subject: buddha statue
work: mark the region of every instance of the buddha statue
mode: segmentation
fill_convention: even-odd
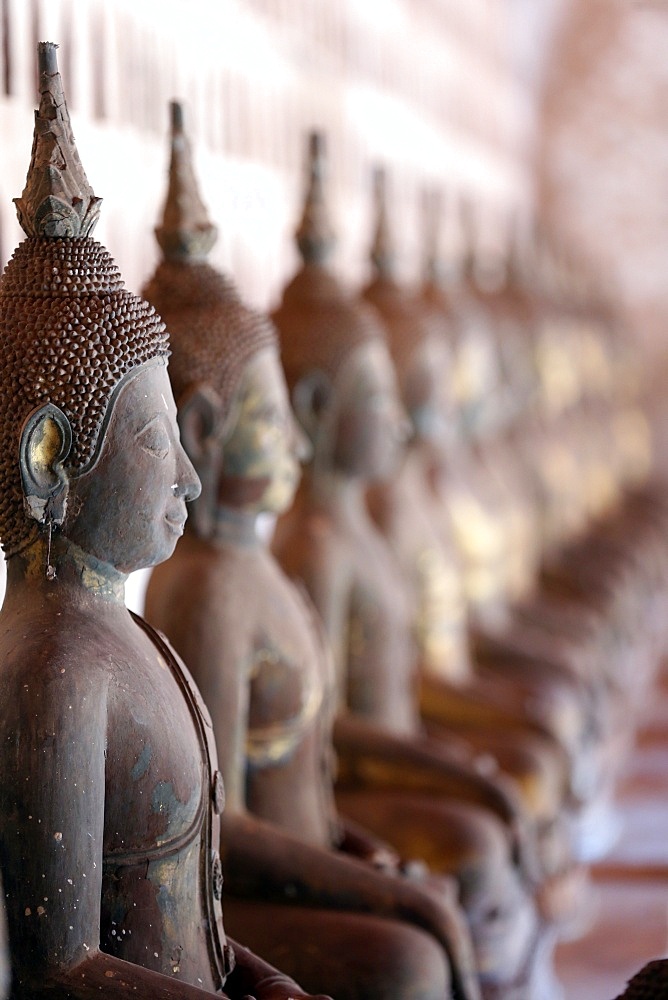
[[[232,282],[206,261],[216,235],[198,191],[180,105],[173,104],[169,188],[162,221],[156,232],[164,257],[143,292],[168,323],[172,348],[170,375],[178,405],[182,441],[204,485],[174,555],[152,573],[146,596],[146,618],[165,632],[192,672],[211,713],[226,792],[221,844],[226,884],[226,924],[256,950],[308,984],[323,984],[339,1000],[443,999],[451,988],[460,1000],[479,998],[468,932],[449,886],[402,875],[395,851],[336,814],[333,796],[331,729],[335,692],[332,665],[308,599],[280,571],[259,523],[263,515],[277,515],[290,505],[308,446],[291,413],[273,325],[243,304]]]
[[[385,838],[402,854],[424,860],[434,872],[455,875],[469,920],[485,996],[529,995],[537,932],[534,913],[521,872],[509,853],[513,827],[524,822],[521,805],[507,782],[483,776],[471,766],[468,752],[428,738],[421,727],[417,702],[415,653],[411,633],[411,606],[397,562],[368,515],[364,499],[369,482],[393,470],[404,445],[407,427],[383,330],[375,312],[343,289],[327,264],[334,242],[324,199],[322,137],[314,134],[310,139],[309,174],[305,208],[296,238],[304,264],[284,291],[282,303],[273,315],[281,336],[282,358],[296,415],[313,448],[292,508],[279,520],[273,547],[288,575],[303,582],[320,615],[334,655],[338,701],[334,740],[338,756],[337,801],[342,812]],[[499,809],[497,797],[502,793],[511,809]]]
[[[90,236],[101,206],[86,179],[74,144],[53,43],[39,44],[40,104],[27,183],[16,209],[27,236],[9,262],[0,283],[0,454],[3,488],[0,504],[0,538],[7,560],[7,592],[0,616],[0,683],[4,705],[0,720],[0,871],[4,887],[12,974],[11,996],[122,997],[194,1000],[215,994],[237,1000],[285,1000],[308,997],[294,981],[225,937],[221,912],[222,872],[217,846],[223,792],[209,716],[188,673],[164,639],[123,605],[126,574],[169,557],[184,527],[187,503],[200,491],[197,477],[179,442],[175,408],[166,369],[169,345],[165,327],[151,306],[127,290],[109,253]]]
[[[553,899],[562,911],[568,894],[570,910],[575,904],[572,893],[564,892],[565,882],[580,883],[572,867],[568,829],[562,818],[569,807],[567,750],[573,737],[571,718],[581,715],[577,689],[561,687],[556,681],[528,675],[521,684],[503,675],[477,672],[468,647],[468,624],[459,559],[451,538],[445,536],[442,516],[436,508],[429,480],[433,451],[445,448],[452,459],[453,407],[449,388],[453,357],[440,316],[398,281],[395,272],[395,255],[387,213],[384,173],[375,172],[376,219],[371,257],[376,272],[362,295],[381,315],[399,379],[402,402],[411,424],[410,439],[398,472],[372,487],[368,498],[372,514],[396,555],[415,602],[414,630],[419,650],[422,712],[432,735],[448,740],[454,732],[478,752],[489,754],[518,784],[540,840],[545,906],[551,912]],[[558,745],[563,736],[567,746]]]

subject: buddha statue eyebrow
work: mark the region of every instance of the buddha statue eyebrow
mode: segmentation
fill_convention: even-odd
[[[167,411],[159,411],[146,419],[135,431],[135,437],[143,433],[148,429],[157,424],[163,426],[164,426],[167,418]]]

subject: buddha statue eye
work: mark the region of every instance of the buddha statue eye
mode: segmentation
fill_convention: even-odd
[[[136,440],[139,445],[144,451],[153,456],[160,459],[165,459],[169,453],[171,445],[169,435],[161,420],[157,418],[144,427],[136,436]]]

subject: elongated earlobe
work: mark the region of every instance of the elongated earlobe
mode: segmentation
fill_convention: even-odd
[[[313,445],[315,442],[322,413],[329,403],[331,396],[331,381],[323,372],[314,371],[298,381],[291,392],[291,400],[296,418]]]
[[[48,403],[34,409],[25,421],[20,435],[19,456],[25,510],[27,515],[42,524],[61,525],[65,518],[69,488],[69,480],[63,466],[70,452],[72,441],[72,432],[70,423],[63,411],[53,404]]]
[[[191,460],[195,463],[204,458],[219,430],[222,409],[219,397],[209,386],[203,384],[191,386],[178,402],[178,421],[182,443]]]

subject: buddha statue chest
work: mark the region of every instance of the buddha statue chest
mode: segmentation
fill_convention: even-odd
[[[263,549],[257,548],[251,551],[230,553],[224,560],[232,580],[239,576],[252,585],[253,599],[248,605],[243,637],[244,649],[249,675],[249,724],[247,742],[249,764],[251,768],[277,763],[293,752],[311,729],[324,725],[326,731],[331,724],[334,686],[333,671],[316,630],[315,618],[303,595],[284,576],[271,556]]]
[[[410,733],[417,729],[416,706],[417,650],[411,633],[415,607],[402,578],[400,567],[392,555],[385,541],[370,522],[352,525],[346,539],[350,576],[346,645],[346,701],[352,711],[397,732]]]
[[[261,544],[222,540],[214,546],[187,538],[170,563],[156,570],[155,580],[161,580],[169,599],[163,603],[156,600],[157,590],[150,591],[147,606],[155,623],[166,630],[188,662],[203,697],[211,707],[230,809],[240,808],[242,803],[254,814],[321,846],[329,846],[331,835],[331,727],[335,704],[334,669],[320,634],[316,616],[306,598],[282,572],[271,553]]]
[[[406,461],[395,480],[374,489],[370,497],[370,505],[375,519],[399,560],[404,580],[411,588],[414,599],[414,628],[421,668],[446,680],[455,682],[469,676],[467,611],[459,557],[453,541],[441,530],[442,512],[433,510],[433,502],[422,482],[418,470]]]
[[[250,614],[246,623],[244,655],[250,672],[247,747],[246,794],[249,807],[254,813],[289,830],[301,838],[322,846],[330,847],[335,815],[333,796],[333,759],[331,745],[331,729],[336,705],[334,668],[326,648],[317,617],[305,594],[285,576],[271,554],[261,546],[249,551],[232,553],[228,569],[231,581],[238,575],[253,583],[254,602],[248,605]]]
[[[221,988],[221,970],[210,925],[221,921],[222,868],[213,844],[218,838],[212,832],[213,814],[221,809],[224,799],[221,778],[210,755],[212,736],[210,719],[193,682],[170,648],[138,620],[131,652],[109,638],[109,656],[114,662],[113,682],[109,685],[101,932],[101,948],[108,953],[208,989]],[[219,941],[224,941],[221,922],[218,928]]]
[[[469,606],[476,615],[503,603],[507,547],[507,541],[504,526],[477,492],[473,491],[466,482],[460,480],[451,483],[444,497],[445,504],[461,559],[464,576],[464,589]]]

